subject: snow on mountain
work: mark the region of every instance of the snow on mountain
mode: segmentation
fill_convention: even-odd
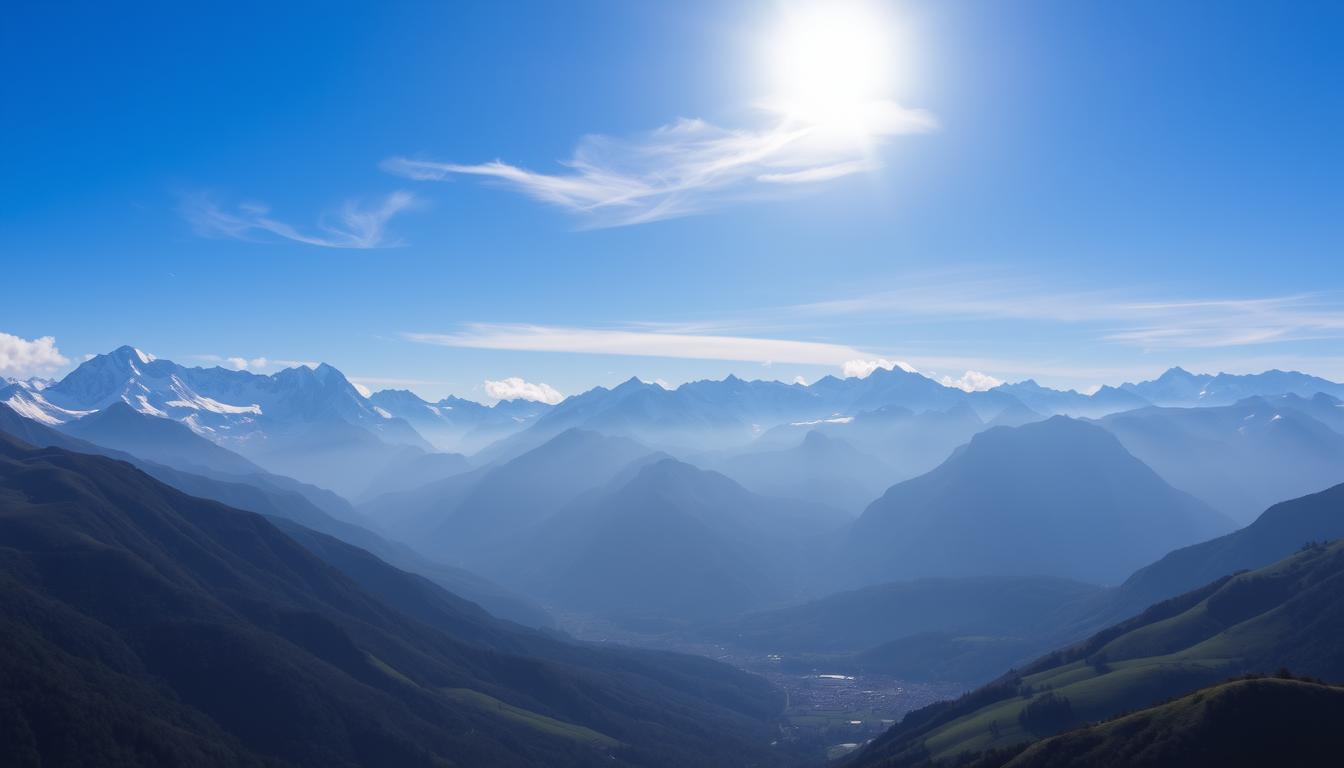
[[[1173,367],[1154,380],[1120,385],[1119,389],[1135,394],[1158,406],[1216,406],[1229,405],[1249,397],[1291,394],[1306,398],[1322,392],[1334,397],[1344,397],[1344,385],[1318,377],[1295,371],[1272,370],[1257,374],[1238,375],[1225,373],[1211,374],[1193,374],[1179,367]]]
[[[372,394],[368,399],[374,408],[395,418],[403,419],[440,450],[472,453],[493,442],[523,429],[552,408],[549,404],[518,399],[501,401],[491,407],[472,401],[450,396],[436,402],[429,402],[406,390],[382,390]]]
[[[0,401],[27,417],[49,425],[59,425],[123,402],[143,414],[176,420],[198,433],[275,471],[339,490],[339,486],[368,482],[365,473],[377,472],[404,450],[424,452],[432,448],[405,420],[385,417],[337,370],[329,365],[289,368],[270,375],[220,368],[186,367],[125,345],[109,353],[90,358],[61,380],[40,389],[13,383],[0,391]],[[320,451],[326,466],[314,459]]]

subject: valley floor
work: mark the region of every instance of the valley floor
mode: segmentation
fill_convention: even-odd
[[[714,659],[764,677],[787,693],[787,705],[781,716],[780,744],[800,753],[834,760],[886,731],[906,714],[942,700],[955,699],[970,688],[958,681],[918,682],[880,674],[841,674],[829,669],[795,670],[782,668],[778,654],[746,653],[722,645],[688,642],[670,634],[636,632],[605,622],[573,614],[556,615],[561,628],[583,641],[615,643],[698,655]]]

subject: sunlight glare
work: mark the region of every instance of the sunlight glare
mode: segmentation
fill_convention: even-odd
[[[856,126],[866,121],[875,103],[885,98],[890,84],[889,70],[892,64],[889,21],[872,4],[857,1],[823,2],[813,1],[785,6],[780,22],[769,39],[766,58],[774,88],[768,106],[793,120],[810,125],[833,127]]]

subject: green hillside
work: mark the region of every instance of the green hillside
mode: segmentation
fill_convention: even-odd
[[[1006,763],[997,756],[987,756],[975,762],[975,768],[1061,768],[1084,765],[1094,768],[1139,768],[1151,766],[1305,766],[1337,764],[1344,751],[1344,733],[1337,725],[1344,720],[1344,688],[1306,681],[1269,678],[1231,681],[1206,688],[1167,703],[1037,742]]]
[[[1298,673],[1332,679],[1344,678],[1344,648],[1336,641],[1344,621],[1344,542],[1313,546],[1268,567],[1224,579],[1152,607],[1138,617],[1112,627],[1075,646],[1054,653],[960,699],[913,713],[873,744],[857,759],[860,765],[912,765],[928,759],[944,759],[1039,739],[1081,724],[1102,719],[1236,675],[1287,667]]]

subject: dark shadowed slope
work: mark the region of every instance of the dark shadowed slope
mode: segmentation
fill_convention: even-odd
[[[156,479],[190,495],[213,500],[236,508],[295,523],[303,527],[328,534],[369,551],[397,566],[425,576],[446,589],[479,603],[496,616],[530,626],[550,626],[552,618],[533,602],[475,574],[436,562],[399,543],[389,541],[368,529],[333,516],[310,501],[313,495],[326,502],[319,489],[288,490],[293,486],[302,486],[295,481],[268,473],[243,477],[229,474],[199,475],[144,460],[136,456],[89,443],[20,416],[7,407],[0,406],[0,430],[38,447],[57,447],[77,452],[103,455],[130,463]],[[342,507],[350,517],[355,516],[347,503]],[[134,413],[136,419],[156,418]]]
[[[769,718],[781,701],[765,683],[711,662],[663,654],[585,649],[499,624],[474,607],[419,581],[420,600],[385,566],[366,560],[358,578],[372,585],[380,579],[404,601],[398,611],[255,515],[181,494],[121,462],[49,448],[35,449],[0,436],[0,562],[3,677],[11,682],[0,693],[13,743],[52,761],[72,744],[97,747],[115,763],[180,762],[227,764],[254,754],[306,765],[376,764],[549,765],[734,765],[771,762]]]
[[[862,581],[874,582],[916,577],[1006,574],[1059,576],[1095,583],[1114,582],[1172,549],[1223,533],[1232,527],[1230,521],[1187,494],[1172,488],[1098,426],[1064,417],[1013,428],[996,428],[979,434],[934,471],[892,487],[866,510],[853,527],[845,555]]]

